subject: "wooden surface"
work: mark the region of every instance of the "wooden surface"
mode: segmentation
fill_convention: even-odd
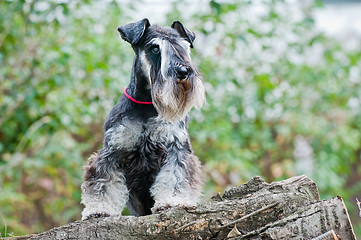
[[[328,200],[320,200],[315,182],[304,176],[299,176],[282,181],[268,184],[259,177],[254,177],[248,182],[236,188],[231,189],[223,194],[216,194],[211,201],[202,203],[196,208],[192,209],[176,208],[170,209],[161,213],[142,217],[124,216],[118,216],[74,222],[39,234],[20,237],[16,239],[145,239],[250,239],[325,239],[356,239],[343,201],[339,196]]]

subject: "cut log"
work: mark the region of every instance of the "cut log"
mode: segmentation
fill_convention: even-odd
[[[195,208],[172,208],[161,213],[142,217],[126,216],[118,216],[74,222],[39,234],[20,237],[16,239],[146,239],[238,239],[312,239],[316,240],[323,239],[341,239],[356,240],[347,211],[342,199],[338,197],[327,200],[320,200],[316,184],[306,176],[299,176],[282,181],[268,184],[261,177],[255,177],[243,185],[226,191],[223,195],[219,194],[213,197],[211,201],[202,203]]]

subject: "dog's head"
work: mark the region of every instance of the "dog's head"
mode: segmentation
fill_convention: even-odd
[[[190,50],[193,46],[193,42],[195,38],[195,34],[186,28],[178,21],[173,22],[170,28],[150,24],[148,19],[144,19],[138,22],[129,24],[117,28],[123,39],[131,44],[135,52],[135,64],[141,69],[142,75],[148,80],[144,83],[150,86],[153,103],[160,117],[158,118],[173,122],[177,120],[183,119],[188,112],[193,107],[201,107],[205,100],[205,89],[200,75],[198,71],[191,61]]]

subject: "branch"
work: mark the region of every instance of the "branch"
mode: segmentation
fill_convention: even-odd
[[[252,178],[249,182],[225,192],[222,196],[218,194],[209,202],[205,202],[192,209],[187,209],[179,207],[170,209],[158,214],[140,217],[128,216],[118,216],[74,222],[39,234],[19,237],[15,239],[125,239],[129,240],[136,239],[228,239],[272,239],[345,239],[356,240],[348,214],[342,199],[338,197],[327,200],[321,201],[315,183],[305,176],[300,176],[269,184],[259,177]]]

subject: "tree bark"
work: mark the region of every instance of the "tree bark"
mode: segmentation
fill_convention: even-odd
[[[128,216],[118,216],[74,222],[39,234],[17,237],[17,239],[146,239],[251,239],[312,239],[316,240],[339,239],[356,240],[346,208],[340,196],[327,200],[320,200],[316,184],[306,176],[299,176],[282,181],[269,184],[259,177],[255,177],[243,185],[226,191],[223,195],[219,194],[213,197],[211,201],[202,203],[195,208],[185,208],[179,207],[170,209],[158,214],[140,217]]]

